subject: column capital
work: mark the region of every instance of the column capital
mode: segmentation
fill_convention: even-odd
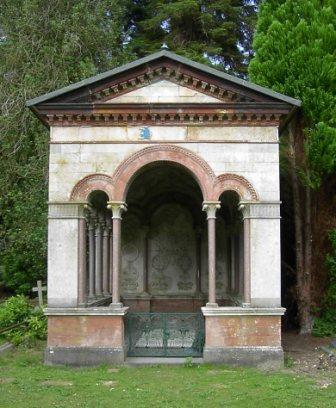
[[[125,202],[121,201],[109,201],[107,204],[107,208],[111,210],[112,212],[112,219],[121,219],[122,217],[122,213],[127,211],[127,206]]]
[[[202,207],[202,211],[205,211],[207,214],[207,219],[215,219],[216,217],[216,211],[221,208],[220,203],[220,201],[204,201]]]

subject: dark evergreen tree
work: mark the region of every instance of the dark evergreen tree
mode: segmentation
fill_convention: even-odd
[[[283,140],[288,172],[292,182],[294,216],[295,226],[297,298],[301,333],[311,332],[312,286],[321,286],[321,281],[314,278],[324,266],[318,260],[320,241],[327,240],[327,229],[321,234],[321,225],[318,213],[324,212],[328,217],[328,210],[317,197],[324,185],[336,172],[336,131],[335,127],[336,113],[335,83],[336,73],[335,55],[336,37],[335,25],[336,21],[336,2],[331,0],[268,0],[261,4],[254,42],[255,56],[249,67],[249,73],[252,81],[280,92],[302,100],[302,110],[289,127],[288,138]],[[329,219],[329,228],[336,227],[336,220]],[[332,204],[332,196],[325,202]]]
[[[1,156],[0,165],[0,279],[9,288],[18,292],[28,292],[37,279],[45,277],[46,226],[47,214],[48,132],[25,106],[26,100],[126,62],[130,56],[125,54],[123,47],[126,4],[117,0],[62,0],[56,1],[34,0],[2,0],[0,10],[0,131],[1,139],[0,152]]]
[[[251,55],[251,41],[256,15],[256,5],[259,1],[245,0],[133,0],[133,5],[130,9],[130,28],[131,40],[128,47],[139,56],[143,56],[159,50],[162,44],[166,44],[170,50],[194,60],[214,65],[218,68],[241,75],[245,73],[247,65]]]

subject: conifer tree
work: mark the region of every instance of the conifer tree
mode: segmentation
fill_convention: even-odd
[[[249,74],[252,81],[280,92],[302,100],[302,110],[294,119],[288,128],[285,150],[290,176],[292,181],[293,201],[295,226],[297,297],[301,333],[311,332],[312,274],[313,255],[314,231],[318,231],[319,225],[314,226],[312,216],[317,210],[316,192],[322,187],[328,177],[336,173],[336,131],[335,127],[336,113],[335,84],[336,72],[335,57],[336,35],[335,29],[336,3],[331,0],[308,0],[304,1],[290,0],[268,0],[261,4],[253,45],[255,56],[249,65]],[[320,264],[315,268],[321,268]]]
[[[256,5],[259,1],[245,0],[133,0],[133,5],[130,9],[130,18],[131,40],[129,45],[130,49],[138,55],[143,56],[159,50],[162,44],[166,44],[170,50],[194,60],[215,65],[217,68],[238,74],[244,74],[251,54],[251,41],[256,15]]]
[[[0,280],[9,288],[18,292],[28,292],[37,279],[45,277],[46,267],[45,257],[46,245],[48,150],[48,132],[24,105],[28,99],[77,81],[125,62],[131,57],[125,54],[122,46],[125,39],[123,33],[126,5],[118,0],[62,0],[56,1],[34,0],[1,0],[0,17],[0,130],[1,139],[0,158]]]

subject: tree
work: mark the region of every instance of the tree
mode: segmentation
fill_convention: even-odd
[[[245,0],[134,0],[129,14],[130,30],[130,39],[129,48],[140,57],[161,49],[162,44],[166,44],[170,50],[194,60],[214,65],[218,68],[241,75],[246,74],[246,68],[251,55],[251,43],[253,30],[256,17],[256,5],[259,1]]]
[[[286,155],[289,172],[292,184],[295,230],[297,297],[301,333],[310,333],[311,327],[312,280],[313,272],[312,267],[314,232],[318,231],[319,226],[314,224],[313,214],[317,211],[316,193],[321,189],[328,178],[336,173],[335,84],[335,54],[336,34],[335,29],[336,3],[331,0],[309,0],[302,2],[294,0],[269,0],[261,4],[253,45],[255,53],[249,67],[249,74],[252,81],[280,92],[302,100],[302,110],[288,127],[288,134],[284,151]],[[324,231],[325,237],[328,231]]]
[[[28,292],[36,279],[45,277],[46,228],[47,214],[48,132],[28,110],[25,106],[26,100],[111,68],[128,60],[132,56],[124,51],[123,46],[125,39],[124,28],[127,3],[116,0],[63,0],[55,1],[33,0],[2,0],[0,10],[0,132],[1,136],[0,185],[0,248],[1,252],[0,265],[0,280],[4,281],[7,287],[18,292]]]

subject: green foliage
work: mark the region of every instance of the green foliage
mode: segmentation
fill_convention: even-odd
[[[314,318],[313,334],[316,336],[332,336],[336,335],[336,228],[329,233],[332,246],[332,253],[327,255],[326,260],[329,271],[329,283],[323,304],[323,308],[319,317]]]
[[[21,295],[17,295],[9,298],[4,303],[0,305],[0,329],[3,329],[17,323],[21,323],[27,320],[31,313],[32,307],[26,297]]]
[[[2,0],[0,10],[0,131],[1,137],[0,156],[0,189],[2,193],[0,197],[0,280],[10,289],[18,293],[28,293],[37,279],[43,279],[46,272],[46,243],[48,160],[48,132],[24,105],[28,99],[77,81],[125,62],[132,57],[121,47],[126,38],[123,32],[127,3],[114,0],[62,0],[55,2],[40,0]]]
[[[294,0],[269,0],[262,3],[259,14],[255,37],[253,43],[255,55],[250,64],[249,71],[251,80],[261,85],[272,88],[279,92],[301,99],[304,125],[307,170],[303,174],[305,182],[313,188],[318,188],[321,184],[323,177],[336,172],[336,130],[335,126],[336,110],[336,70],[335,57],[336,33],[335,29],[336,17],[336,3],[332,0],[321,1],[317,0],[298,1]]]
[[[6,300],[0,307],[0,329],[4,329],[16,324],[22,324],[6,332],[2,335],[5,339],[11,342],[15,345],[21,344],[27,346],[31,346],[35,344],[36,340],[42,340],[46,338],[47,328],[47,320],[43,313],[43,309],[39,308],[34,309],[32,305],[29,302],[28,298],[22,295],[17,295]]]
[[[138,55],[143,56],[159,50],[164,43],[173,51],[196,61],[215,65],[220,69],[226,70],[240,74],[245,73],[251,52],[251,41],[256,15],[256,5],[259,1],[239,0],[141,0],[132,2],[134,7],[130,7],[130,33],[131,39],[129,48]]]

